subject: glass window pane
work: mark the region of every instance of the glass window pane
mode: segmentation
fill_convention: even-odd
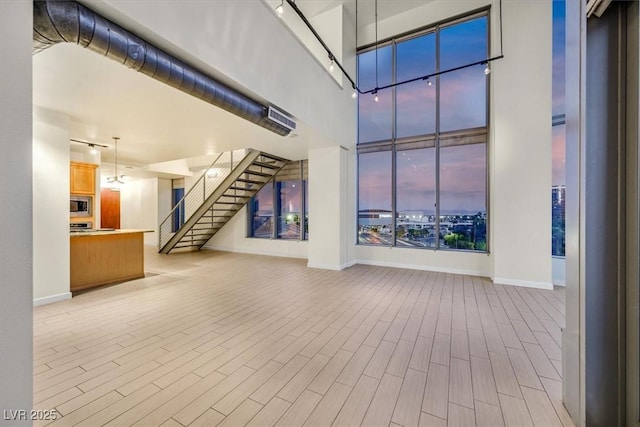
[[[435,72],[436,52],[435,44],[436,40],[435,33],[431,33],[401,42],[396,45],[396,81],[400,82]]]
[[[366,94],[358,97],[359,118],[358,123],[358,139],[360,143],[392,139],[392,108],[393,102],[391,89],[379,91],[378,96],[379,102],[374,102],[374,95]],[[372,50],[358,55],[358,85],[361,90],[366,91],[392,83],[392,46],[389,45],[378,49],[377,82],[376,86],[376,51]]]
[[[440,248],[486,251],[486,144],[478,144],[463,145],[441,148],[440,156]]]
[[[358,143],[364,143],[391,139],[392,135],[392,106],[393,102],[391,89],[378,91],[378,97],[379,101],[375,102],[373,94],[363,94],[358,97],[359,118],[358,119]]]
[[[396,116],[397,138],[430,134],[435,132],[435,93],[436,95],[435,85],[429,86],[423,81],[418,81],[398,86],[396,90]]]
[[[440,132],[459,130],[486,126],[486,115],[487,101],[486,94],[487,86],[486,81],[487,77],[483,74],[483,69],[472,67],[440,76]]]
[[[552,116],[565,114],[565,66],[566,18],[566,6],[564,0],[553,0],[552,44],[553,64],[552,95],[553,93]]]
[[[374,49],[362,53],[358,55],[358,85],[362,91],[367,91],[376,88],[376,50]],[[392,83],[392,45],[387,45],[378,49],[377,54],[377,86],[381,87]]]
[[[252,223],[251,228],[253,237],[268,238],[272,238],[273,228],[273,187],[272,183],[268,183],[251,199],[252,207]]]
[[[441,29],[440,36],[440,71],[443,71],[487,59],[488,52],[487,33],[487,17],[483,16],[467,21],[445,27]],[[476,70],[483,74],[484,67],[479,65]]]
[[[435,84],[429,86],[426,81],[419,81],[402,85],[396,87],[396,134],[399,138],[404,137],[422,135],[435,132]],[[435,43],[436,39],[435,34],[431,33],[398,43],[396,47],[396,81],[400,82],[435,72],[435,62],[436,52]],[[436,80],[432,79],[432,84]]]
[[[284,239],[299,239],[300,235],[302,191],[300,181],[295,180],[293,181],[285,181],[277,182],[276,185],[279,197],[278,237]]]
[[[413,246],[434,248],[436,244],[436,225],[435,206],[436,196],[435,173],[436,169],[435,160],[435,148],[427,148],[414,150],[398,151],[396,155],[396,242],[397,246]]]
[[[552,185],[552,256],[565,256],[565,190],[566,186],[565,161],[565,141],[566,125],[557,125],[552,128],[553,135],[552,156],[553,158]]]
[[[487,78],[484,74],[484,66],[473,67],[442,75],[440,79],[440,131],[442,132],[486,126],[486,86]],[[488,54],[487,43],[487,17],[481,17],[446,27],[440,31],[440,70],[442,71],[465,65],[486,59]]]
[[[359,191],[358,196],[359,211],[358,216],[358,243],[388,245],[392,244],[391,224],[392,220],[391,207],[391,151],[368,153],[359,155],[358,168],[359,175],[358,180]]]

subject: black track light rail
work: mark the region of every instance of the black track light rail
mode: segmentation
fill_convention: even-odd
[[[374,88],[369,90],[363,91],[357,90],[362,94],[374,94],[381,90],[392,88],[397,86],[422,80],[429,80],[430,78],[456,71],[480,65],[490,64],[489,63],[495,60],[502,59],[505,55],[500,55],[495,57],[490,58],[472,63],[456,67],[438,72],[424,75],[414,78],[390,84]]]
[[[430,74],[426,74],[418,77],[367,90],[361,90],[332,52],[302,12],[297,6],[294,0],[285,0],[312,33],[328,54],[329,58],[341,71],[351,84],[353,89],[360,94],[377,94],[378,91],[421,80],[429,80],[430,78],[479,65],[487,65],[493,61],[504,58],[502,44],[502,0],[500,0],[500,9],[499,13],[500,25],[500,41],[501,53],[500,55],[472,63],[460,66]]]
[[[89,142],[75,139],[70,138],[70,141],[78,143],[85,144],[91,147],[98,147],[105,148],[109,148],[109,146],[96,143]]]
[[[349,81],[354,89],[361,93],[362,93],[358,88],[355,82],[349,75],[342,65],[336,58],[329,48],[302,12],[297,6],[293,0],[286,0],[287,2],[309,29],[329,55],[329,59],[333,61],[338,67]]]

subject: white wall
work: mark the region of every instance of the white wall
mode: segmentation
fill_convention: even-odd
[[[312,267],[339,270],[352,264],[349,256],[348,247],[354,244],[349,238],[349,205],[348,200],[349,186],[344,184],[349,182],[348,150],[342,147],[325,147],[309,151],[309,250],[308,266]]]
[[[211,238],[204,247],[208,249],[284,257],[297,258],[307,258],[308,252],[309,242],[292,240],[251,238],[247,238],[247,208],[246,206],[230,219],[230,220],[215,236]]]
[[[32,210],[32,1],[0,1],[0,192],[0,408],[29,411],[32,407],[33,395],[33,369],[32,345],[33,333]],[[0,426],[32,425],[30,421],[7,420],[0,416]]]
[[[157,245],[158,209],[159,205],[158,200],[158,178],[132,178],[123,185],[120,190],[121,228],[126,229],[138,229],[155,230],[152,232],[144,233],[144,243],[150,245]]]
[[[172,203],[172,179],[158,178],[158,219],[157,226],[153,228],[157,230],[162,221],[167,217],[173,208]],[[158,244],[157,239],[153,244]]]
[[[493,278],[498,283],[551,287],[551,139],[551,82],[552,38],[551,19],[552,10],[550,1],[530,2],[506,1],[503,10],[505,58],[492,64],[492,107],[491,219],[491,246],[494,258]]]
[[[69,160],[70,156],[69,137],[69,117],[60,113],[40,108],[34,108],[33,125],[33,274],[34,304],[38,305],[71,298],[70,287],[70,249],[69,226]]]
[[[308,16],[308,20],[338,60],[342,63],[343,52],[342,33],[334,30],[341,26],[344,12],[343,4],[338,6],[312,17]],[[318,62],[329,73],[328,69],[330,62],[326,51],[307,27],[285,1],[284,6],[285,11],[279,19],[283,23]],[[337,66],[335,72],[330,74],[341,86],[343,82],[343,74],[337,71]],[[275,10],[281,4],[279,0],[266,0],[267,4]],[[304,13],[304,5],[302,9]]]

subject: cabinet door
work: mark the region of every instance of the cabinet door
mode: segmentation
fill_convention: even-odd
[[[111,228],[120,229],[120,191],[114,191],[104,187],[101,191],[101,221],[100,228]]]
[[[72,163],[70,171],[70,182],[71,186],[70,191],[73,194],[86,194],[91,195],[95,194],[95,165]]]

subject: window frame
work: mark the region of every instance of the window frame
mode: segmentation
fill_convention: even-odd
[[[282,174],[282,170],[275,174],[263,187],[271,186],[272,190],[272,204],[273,208],[272,217],[272,226],[271,235],[268,237],[255,236],[253,228],[253,219],[254,215],[253,208],[253,201],[258,192],[251,197],[247,204],[247,223],[246,238],[266,240],[278,240],[299,242],[308,240],[308,224],[307,217],[308,213],[306,204],[308,195],[306,189],[308,178],[305,180],[305,171],[309,166],[305,167],[306,160],[300,160],[289,163],[297,166],[299,170],[297,179],[293,180],[297,182],[301,185],[300,194],[301,199],[300,202],[300,227],[297,238],[284,238],[279,236],[279,222],[281,202],[277,182],[287,182],[292,180],[278,180],[278,176]]]
[[[397,109],[396,86],[392,87],[393,104],[391,109],[392,119],[391,139],[359,143],[359,109],[357,116],[358,125],[357,156],[356,163],[358,172],[360,168],[360,154],[379,151],[391,151],[391,166],[392,228],[393,232],[391,245],[364,243],[359,240],[360,190],[360,173],[356,173],[356,223],[355,244],[365,246],[445,251],[485,254],[491,254],[491,241],[490,237],[491,225],[490,200],[491,152],[490,147],[491,125],[491,79],[487,75],[485,97],[485,126],[440,132],[440,75],[433,77],[436,92],[435,99],[435,132],[397,138]],[[440,148],[464,144],[485,143],[485,208],[486,218],[485,223],[486,231],[485,240],[486,248],[482,250],[460,249],[441,246],[440,231],[440,171]],[[396,182],[397,175],[396,164],[398,147],[407,150],[409,144],[415,144],[413,148],[428,147],[435,147],[436,152],[435,167],[436,199],[435,213],[436,219],[436,240],[435,247],[407,246],[398,246],[396,234],[397,220],[397,199]],[[385,39],[376,44],[366,45],[357,50],[357,55],[390,45],[392,46],[392,79],[396,83],[397,57],[397,44],[426,34],[435,33],[436,40],[435,71],[440,73],[440,29],[482,17],[486,18],[486,32],[487,58],[491,57],[491,5],[468,12],[410,31]],[[441,145],[442,141],[458,135],[462,138],[472,138],[466,142]],[[473,142],[473,138],[483,134],[484,141]]]

